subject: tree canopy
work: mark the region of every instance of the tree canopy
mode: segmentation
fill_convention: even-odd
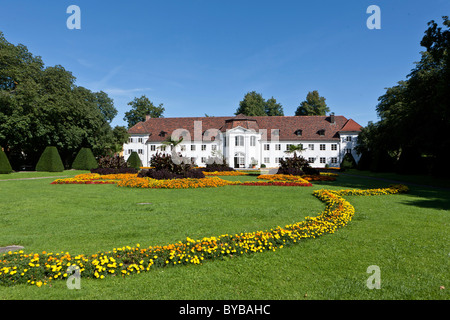
[[[144,95],[140,96],[142,97],[136,98],[132,101],[127,104],[132,107],[129,111],[125,112],[124,120],[128,122],[128,128],[130,128],[138,123],[146,120],[146,116],[148,115],[153,118],[158,118],[162,117],[165,110],[162,103],[157,106],[154,105],[152,101],[148,100],[150,99]]]
[[[297,109],[295,113],[296,116],[300,116],[321,115],[326,115],[331,110],[327,106],[326,101],[325,103],[325,98],[320,96],[317,90],[307,93],[306,100],[301,102]]]
[[[247,92],[242,101],[240,101],[239,106],[235,113],[236,115],[243,114],[249,116],[284,116],[282,105],[278,103],[274,97],[271,98],[266,101],[261,94],[255,91]]]
[[[35,56],[22,44],[15,45],[8,42],[0,31],[0,145],[4,147],[14,169],[26,163],[34,167],[45,147],[51,145],[57,147],[66,166],[70,166],[74,156],[81,147],[89,147],[98,155],[109,149],[113,141],[112,130],[109,124],[117,112],[113,105],[113,101],[103,92],[96,93],[75,84],[76,78],[62,66],[58,65],[46,67],[41,57]]]
[[[428,27],[420,44],[426,49],[421,54],[421,59],[407,76],[405,80],[399,81],[396,86],[386,89],[385,93],[378,100],[376,110],[380,120],[375,124],[371,124],[363,129],[359,139],[358,152],[370,158],[371,164],[387,168],[386,163],[394,163],[394,168],[400,172],[419,172],[424,173],[426,167],[430,168],[434,173],[438,173],[446,163],[448,151],[450,147],[450,136],[447,131],[450,126],[450,29],[450,22],[446,15],[443,19],[443,27],[439,27],[437,23],[433,20],[428,23]]]

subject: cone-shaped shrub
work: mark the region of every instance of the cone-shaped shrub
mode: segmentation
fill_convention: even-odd
[[[90,148],[81,148],[73,162],[72,167],[73,169],[80,170],[89,170],[98,168],[98,164],[97,161]]]
[[[127,161],[129,167],[135,168],[138,169],[141,167],[142,167],[142,163],[137,152],[132,152],[129,157]]]
[[[50,146],[45,149],[40,158],[36,166],[36,171],[53,172],[60,172],[64,171],[64,166],[61,159],[58,151],[56,147],[55,147]]]
[[[9,161],[4,151],[0,148],[0,174],[8,174],[12,172],[13,171]]]

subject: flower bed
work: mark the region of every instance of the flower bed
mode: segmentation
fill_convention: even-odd
[[[25,283],[40,286],[45,285],[56,279],[68,279],[68,267],[75,266],[79,271],[82,278],[102,279],[109,275],[118,275],[123,276],[147,271],[159,267],[192,264],[201,264],[206,260],[220,259],[227,256],[236,256],[276,250],[296,243],[303,239],[312,238],[331,233],[344,226],[351,220],[355,212],[354,207],[341,196],[348,195],[359,195],[369,196],[395,194],[407,192],[408,188],[402,185],[393,185],[388,188],[363,190],[316,190],[312,194],[325,204],[325,209],[315,217],[306,217],[304,221],[282,227],[278,226],[269,230],[246,233],[228,234],[194,240],[189,238],[170,245],[141,248],[139,244],[134,247],[115,248],[110,251],[98,253],[90,256],[80,255],[73,256],[67,252],[51,253],[46,252],[26,254],[22,251],[14,252],[9,252],[0,257],[0,284],[7,286]]]
[[[248,175],[248,173],[237,171],[215,171],[211,172],[203,171],[204,175],[207,176],[243,176]]]
[[[122,187],[145,188],[161,188],[176,189],[195,188],[214,187],[218,187],[228,185],[238,184],[240,182],[236,182],[224,180],[217,177],[210,177],[198,179],[187,178],[181,179],[160,180],[148,178],[140,178],[137,177],[133,178],[121,180],[117,183],[117,186]]]
[[[262,181],[258,181],[256,182],[242,182],[238,185],[251,186],[311,186],[313,185],[309,182],[291,181],[293,182],[285,181],[266,181],[268,182]]]

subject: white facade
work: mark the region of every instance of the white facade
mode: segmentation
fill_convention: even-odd
[[[305,150],[297,153],[309,161],[312,168],[339,167],[346,152],[350,152],[358,163],[359,156],[354,150],[359,132],[341,132],[338,138],[330,140],[315,140],[293,141],[263,140],[265,136],[262,132],[258,132],[240,127],[236,127],[221,134],[213,141],[208,140],[196,141],[185,139],[176,147],[176,151],[187,157],[194,158],[197,166],[202,167],[206,166],[208,158],[220,155],[224,155],[229,166],[236,168],[251,168],[254,164],[258,169],[263,164],[268,168],[278,167],[280,158],[293,157],[286,152],[288,146],[302,144]],[[128,143],[124,144],[124,156],[126,161],[133,151],[138,153],[144,167],[150,166],[150,158],[157,152],[171,154],[170,147],[164,145],[159,141],[151,141],[147,134],[132,134]]]

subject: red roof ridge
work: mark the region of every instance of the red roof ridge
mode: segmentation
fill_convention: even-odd
[[[362,126],[360,125],[352,119],[348,119],[348,120],[341,129],[340,131],[361,131]]]

